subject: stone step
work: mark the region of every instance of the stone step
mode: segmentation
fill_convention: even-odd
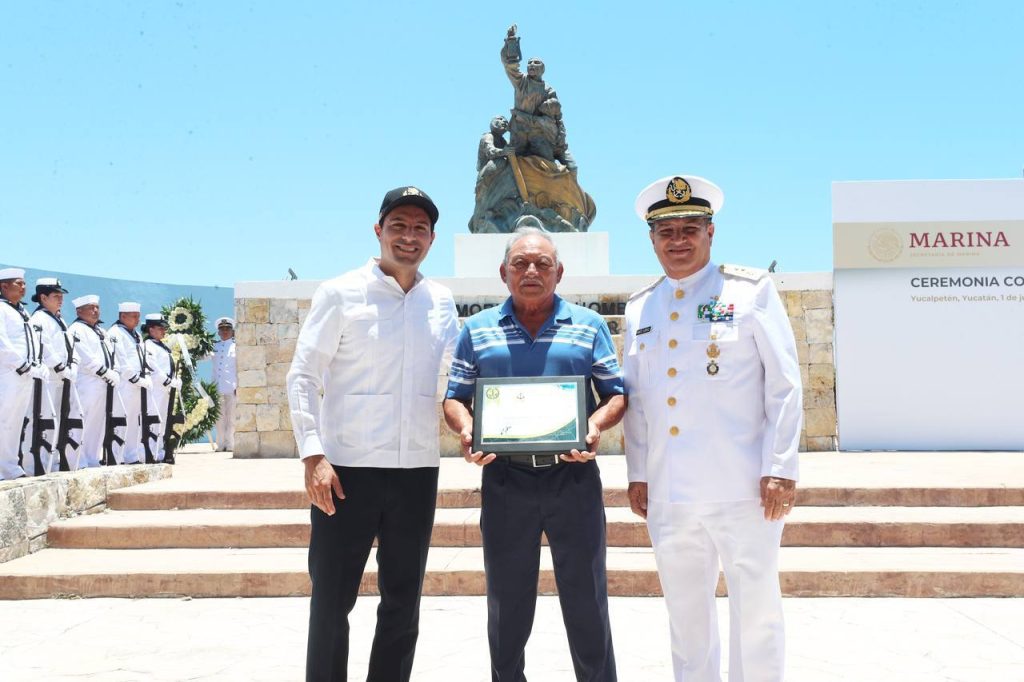
[[[66,596],[89,597],[257,597],[309,595],[306,550],[299,548],[253,549],[155,549],[133,550],[49,549],[0,565],[0,599],[52,598]],[[780,557],[780,578],[784,594],[791,596],[1024,597],[1024,549],[904,548],[800,548],[783,548]],[[483,595],[485,588],[481,548],[434,548],[430,552],[424,590],[425,595]],[[652,550],[637,548],[609,548],[607,565],[609,593],[614,596],[654,596],[661,593]],[[539,592],[550,595],[555,589],[550,552],[542,549]],[[371,554],[361,589],[369,595],[375,592],[376,568]]]
[[[252,510],[188,509],[169,511],[116,511],[61,520],[51,525],[48,534],[48,545],[57,548],[134,549],[155,548],[306,547],[309,539],[309,511],[302,509],[256,509]],[[902,507],[796,507],[788,519],[783,538],[784,546],[839,547],[1024,547],[1024,507],[930,508]],[[432,541],[434,547],[480,547],[479,508],[443,508],[437,510]],[[606,514],[609,547],[648,547],[650,543],[645,523],[625,507],[608,507]]]
[[[1024,506],[1024,456],[1020,453],[908,453],[841,453],[802,453],[798,503],[804,506]],[[296,509],[309,507],[302,487],[303,465],[295,459],[232,459],[229,453],[183,453],[171,478],[110,492],[108,503],[114,510],[211,508],[230,509],[261,508]],[[440,461],[438,506],[444,508],[479,507],[480,469],[452,456]],[[626,462],[622,455],[603,455],[598,458],[607,506],[625,506]]]
[[[203,509],[305,509],[310,505],[305,491],[297,487],[285,489],[231,489],[201,484],[185,489],[176,486],[173,479],[158,484],[148,484],[111,492],[108,499],[109,508],[120,510]],[[1024,505],[1024,488],[1003,487],[852,487],[848,488],[825,486],[799,488],[799,501],[802,506],[824,507],[835,506],[950,507],[1006,506]],[[442,508],[480,507],[479,488],[457,488],[438,490],[437,507]],[[605,506],[612,507],[628,507],[625,487],[605,487]]]

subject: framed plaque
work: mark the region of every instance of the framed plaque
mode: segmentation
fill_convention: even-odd
[[[587,392],[590,388],[583,376],[552,376],[548,377],[527,377],[477,378],[474,403],[473,450],[501,455],[567,453],[572,449],[585,450],[588,429],[587,414]]]

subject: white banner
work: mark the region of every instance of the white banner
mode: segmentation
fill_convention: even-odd
[[[1024,195],[1024,180],[990,181],[920,181],[833,184],[835,347],[840,448],[851,450],[1024,450],[1024,424],[1020,388],[1024,382]]]

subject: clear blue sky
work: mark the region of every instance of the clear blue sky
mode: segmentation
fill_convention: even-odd
[[[236,281],[283,278],[290,266],[303,278],[325,278],[360,264],[378,249],[371,230],[383,192],[400,184],[415,183],[432,195],[442,211],[438,237],[423,269],[436,276],[453,274],[453,233],[464,233],[472,209],[476,146],[492,115],[507,113],[513,97],[497,57],[508,24],[518,22],[524,54],[546,60],[546,79],[559,93],[581,184],[596,200],[599,215],[592,230],[610,232],[615,274],[653,273],[658,269],[642,225],[631,211],[636,193],[652,179],[677,172],[703,175],[723,186],[727,201],[716,222],[715,260],[765,266],[774,258],[786,272],[831,268],[830,184],[832,180],[1019,177],[1024,163],[1024,2],[776,2],[518,3],[514,3],[308,2],[39,2],[3,2],[0,16],[0,262],[58,271],[178,283],[230,285]]]

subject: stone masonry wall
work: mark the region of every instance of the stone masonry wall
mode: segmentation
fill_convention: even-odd
[[[110,491],[172,476],[171,467],[165,464],[90,468],[72,472],[64,472],[0,482],[0,563],[43,549],[47,546],[47,532],[51,523],[61,518],[104,511]]]
[[[292,433],[285,382],[300,327],[309,309],[309,298],[254,298],[235,298],[237,365],[239,382],[235,429],[235,456],[242,458],[265,457],[297,457],[297,448]],[[796,339],[804,390],[805,423],[800,449],[810,451],[829,451],[837,448],[832,292],[826,289],[780,290],[791,321]],[[602,452],[618,455],[622,452],[622,430],[618,427],[602,437]],[[459,446],[439,415],[442,455],[457,455]],[[608,316],[612,332],[616,331],[621,318]],[[621,356],[621,335],[614,337]]]

